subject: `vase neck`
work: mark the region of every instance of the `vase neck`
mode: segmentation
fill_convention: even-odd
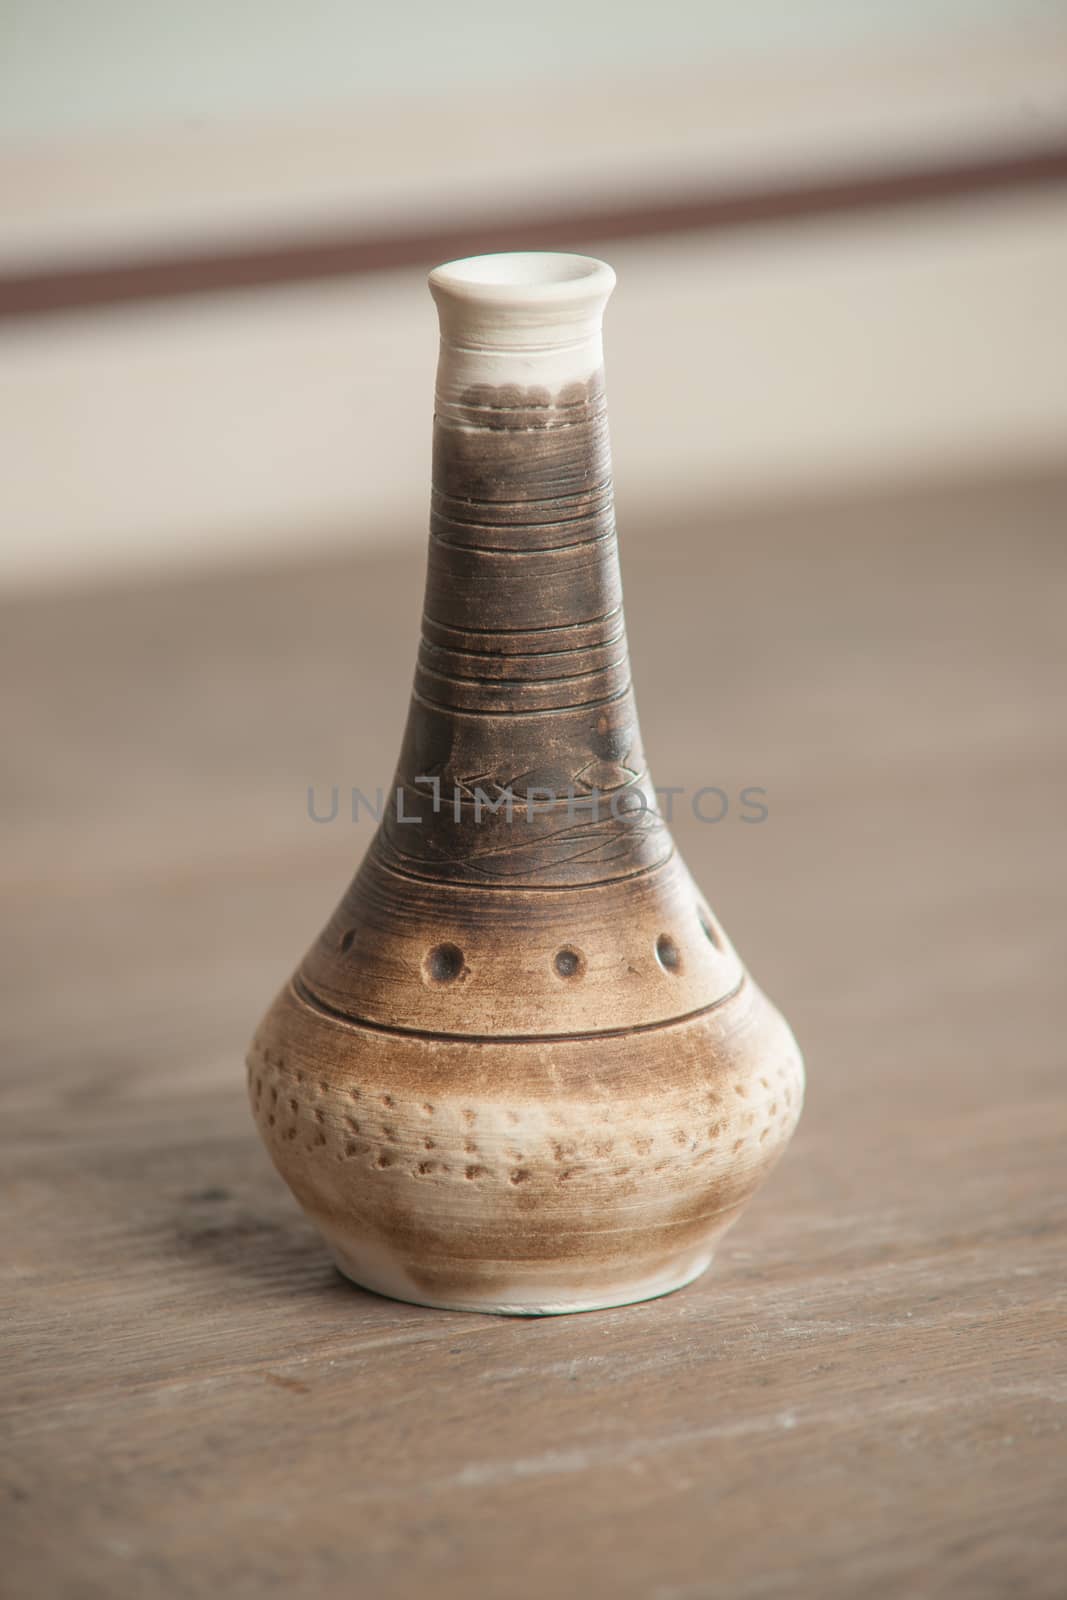
[[[621,597],[614,533],[611,463],[603,376],[601,322],[613,279],[610,269],[581,257],[506,256],[441,268],[430,277],[441,320],[441,345],[435,398],[431,538],[425,617],[430,670],[438,673],[437,696],[457,705],[445,682],[449,666],[435,652],[480,653],[489,634],[494,655],[528,658],[532,649],[567,648],[571,641],[531,637],[577,630],[581,644],[619,636]],[[516,662],[514,710],[528,709],[526,668]],[[454,662],[459,679],[471,676],[469,663]],[[472,699],[469,686],[458,693],[463,707]],[[499,682],[491,701],[500,707]]]
[[[640,744],[624,628],[601,351],[600,321],[614,274],[597,262],[580,276],[551,276],[521,293],[513,281],[485,286],[441,268],[430,279],[441,312],[442,338],[435,413],[431,529],[423,626],[411,711],[397,776],[413,826],[385,825],[380,848],[407,871],[486,881],[590,882],[627,874],[662,859],[671,842],[649,808],[654,802]],[[491,802],[513,796],[520,821],[477,826],[480,793]],[[455,799],[445,816],[429,804],[428,782]],[[575,812],[575,800],[603,791],[605,809]],[[585,258],[549,257],[537,261],[573,263]]]

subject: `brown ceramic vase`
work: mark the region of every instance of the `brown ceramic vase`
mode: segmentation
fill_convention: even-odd
[[[392,799],[354,880],[322,933],[259,1026],[247,1060],[253,1114],[274,1162],[349,1278],[386,1295],[439,1307],[530,1314],[588,1310],[657,1296],[693,1280],[783,1150],[802,1108],[803,1064],[788,1026],[751,980],[688,872],[659,813],[641,744],[624,631],[601,354],[601,320],[615,277],[606,265],[580,256],[510,255],[451,263],[430,275],[442,330],[435,413],[431,529],[422,641]]]

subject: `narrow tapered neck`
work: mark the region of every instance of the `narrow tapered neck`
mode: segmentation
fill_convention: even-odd
[[[648,868],[669,854],[670,840],[658,819],[640,741],[624,627],[601,350],[601,320],[615,278],[610,268],[582,257],[487,257],[440,268],[430,277],[442,324],[435,410],[430,540],[422,635],[408,726],[396,776],[413,826],[384,822],[379,847],[382,857],[409,874],[491,884],[530,880],[555,885],[596,882]],[[483,798],[517,806],[483,827],[472,816]],[[430,805],[428,781],[453,797],[456,810]],[[585,800],[604,793],[604,815],[585,815]]]
[[[436,269],[429,280],[441,317],[441,342],[435,405],[431,540],[425,634],[439,670],[447,665],[433,647],[450,646],[462,653],[464,636],[491,633],[500,649],[527,658],[533,635],[571,630],[616,636],[621,602],[614,534],[610,456],[602,365],[601,323],[615,275],[608,266],[585,257],[525,254],[477,258]],[[532,687],[515,672],[514,709],[526,709]],[[439,671],[437,695],[451,696],[446,670]],[[499,709],[502,700],[498,683],[491,698]]]

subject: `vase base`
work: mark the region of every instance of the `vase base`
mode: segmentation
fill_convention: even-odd
[[[335,1246],[330,1250],[339,1272],[358,1287],[397,1301],[438,1309],[519,1317],[535,1317],[573,1314],[608,1309],[662,1297],[687,1286],[704,1273],[713,1259],[710,1251],[672,1263],[659,1271],[593,1287],[554,1285],[549,1283],[497,1286],[494,1292],[446,1294],[422,1289],[403,1272],[383,1261],[371,1262],[361,1253],[358,1258]]]

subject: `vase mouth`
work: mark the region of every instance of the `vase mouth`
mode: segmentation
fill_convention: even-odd
[[[429,274],[429,285],[436,299],[439,294],[471,302],[523,306],[604,302],[615,285],[615,273],[607,263],[588,256],[553,252],[509,252],[468,257],[441,264]]]

